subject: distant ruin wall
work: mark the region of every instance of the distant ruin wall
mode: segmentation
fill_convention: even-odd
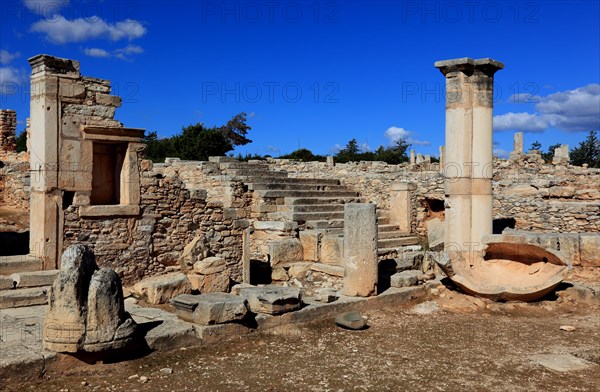
[[[5,153],[11,153],[16,151],[16,134],[17,120],[16,113],[14,110],[0,109],[0,157]]]
[[[493,219],[514,218],[516,222],[515,228],[519,230],[530,230],[538,232],[600,232],[600,169],[591,169],[567,165],[554,165],[544,164],[538,152],[523,155],[518,161],[496,160],[494,164],[493,191],[494,200]],[[381,162],[354,162],[332,166],[322,162],[303,162],[281,159],[269,159],[272,168],[289,171],[291,177],[338,179],[357,190],[369,201],[376,202],[381,209],[388,210],[392,183],[407,181],[415,183],[417,187],[413,196],[413,230],[423,236],[426,232],[424,221],[427,213],[426,199],[444,200],[443,177],[437,164],[425,165],[391,165]]]
[[[30,182],[29,162],[3,161],[0,170],[0,207],[18,210],[29,210]]]

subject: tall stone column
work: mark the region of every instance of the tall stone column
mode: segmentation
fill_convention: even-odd
[[[57,268],[62,237],[59,217],[62,213],[62,194],[58,188],[60,120],[59,78],[79,78],[79,63],[75,61],[59,59],[44,55],[38,55],[28,60],[32,69],[31,82],[30,113],[30,159],[31,181],[30,212],[30,254],[42,259],[44,269],[52,269]]]
[[[492,122],[493,96],[493,77],[495,72],[503,68],[503,64],[491,59],[481,59],[462,58],[436,62],[435,66],[446,76],[446,122],[445,171],[446,215],[445,246],[447,251],[460,251],[479,250],[483,248],[482,237],[492,233]]]
[[[360,296],[365,297],[377,294],[378,274],[378,262],[377,253],[378,231],[376,220],[376,209],[375,204],[347,203],[344,207],[344,280],[342,294],[349,296]]]

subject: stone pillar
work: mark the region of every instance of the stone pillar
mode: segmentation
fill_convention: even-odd
[[[440,173],[444,173],[445,157],[445,146],[440,146],[439,149],[439,161]]]
[[[555,149],[553,158],[552,163],[555,165],[568,164],[569,160],[570,160],[569,153],[569,145],[561,145],[561,146]]]
[[[16,151],[16,131],[17,121],[16,112],[13,110],[4,109],[0,111],[0,152],[8,152],[8,153]]]
[[[416,162],[415,157],[415,150],[411,149],[410,152],[410,163],[411,165],[415,165]]]
[[[335,165],[334,161],[334,157],[332,156],[327,156],[326,159],[327,159],[326,164],[327,162],[327,166],[333,167]]]
[[[376,204],[347,203],[344,207],[344,280],[342,294],[349,296],[358,296],[365,297],[377,294],[378,272],[377,244],[378,240],[378,232],[376,220]]]
[[[431,164],[431,156],[429,155],[425,155],[423,158],[423,163],[428,165]]]
[[[462,58],[436,62],[435,66],[446,76],[446,162],[445,168],[446,217],[445,244],[446,250],[460,251],[481,250],[483,246],[482,237],[492,233],[492,133],[493,79],[494,73],[503,68],[503,64],[491,59],[481,59]]]
[[[59,140],[60,103],[59,94],[59,78],[76,78],[80,76],[78,62],[72,60],[60,59],[44,55],[38,55],[28,60],[32,69],[31,81],[30,114],[30,160],[31,182],[30,223],[30,254],[42,259],[44,269],[50,269],[57,268],[62,237],[59,219],[62,213],[62,196],[58,186],[59,154],[60,145]]]
[[[516,132],[514,135],[513,153],[518,154],[523,154],[523,133],[521,132]]]
[[[411,220],[412,216],[411,199],[412,191],[416,190],[416,184],[408,182],[399,182],[391,185],[390,206],[390,224],[398,225],[399,229],[402,234],[411,234]]]

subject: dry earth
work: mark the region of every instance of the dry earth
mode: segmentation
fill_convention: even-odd
[[[272,335],[258,335],[254,338],[205,347],[191,347],[170,352],[153,354],[141,359],[113,364],[86,365],[71,359],[56,364],[43,379],[24,384],[15,382],[4,386],[9,391],[323,391],[456,391],[600,391],[600,308],[571,301],[567,298],[530,304],[494,304],[446,290],[442,287],[434,300],[411,308],[376,310],[368,313],[370,329],[360,331],[349,331],[338,328],[331,322],[320,322],[298,327],[287,327]],[[588,361],[593,365],[584,371],[556,372],[535,363],[532,358],[540,354],[569,354]],[[572,325],[576,329],[571,332],[560,330],[563,325]]]

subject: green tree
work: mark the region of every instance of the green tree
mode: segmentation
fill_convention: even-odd
[[[354,138],[347,143],[345,147],[340,150],[336,155],[336,161],[343,163],[360,160],[359,153],[358,141]]]
[[[224,126],[206,128],[202,122],[182,128],[182,132],[171,137],[159,139],[156,132],[151,132],[145,136],[144,141],[146,144],[145,157],[156,162],[162,162],[167,157],[176,157],[186,160],[207,160],[209,156],[222,156],[233,150],[236,146],[248,144],[252,141],[246,136],[251,127],[246,124],[246,113],[239,113],[230,120]]]
[[[590,131],[586,139],[579,144],[579,146],[573,149],[570,154],[571,162],[573,165],[580,166],[586,163],[591,167],[600,168],[600,142],[597,136],[597,131]]]
[[[27,151],[27,134],[26,130],[24,130],[17,136],[16,141],[16,150],[18,153]]]
[[[529,149],[531,152],[531,150],[535,150],[542,151],[542,144],[540,142],[536,140],[531,145]]]
[[[323,161],[326,159],[324,156],[318,155],[313,154],[311,150],[304,148],[296,150],[289,154],[281,156],[278,158],[289,159],[293,159],[300,160],[304,162],[315,161]]]

